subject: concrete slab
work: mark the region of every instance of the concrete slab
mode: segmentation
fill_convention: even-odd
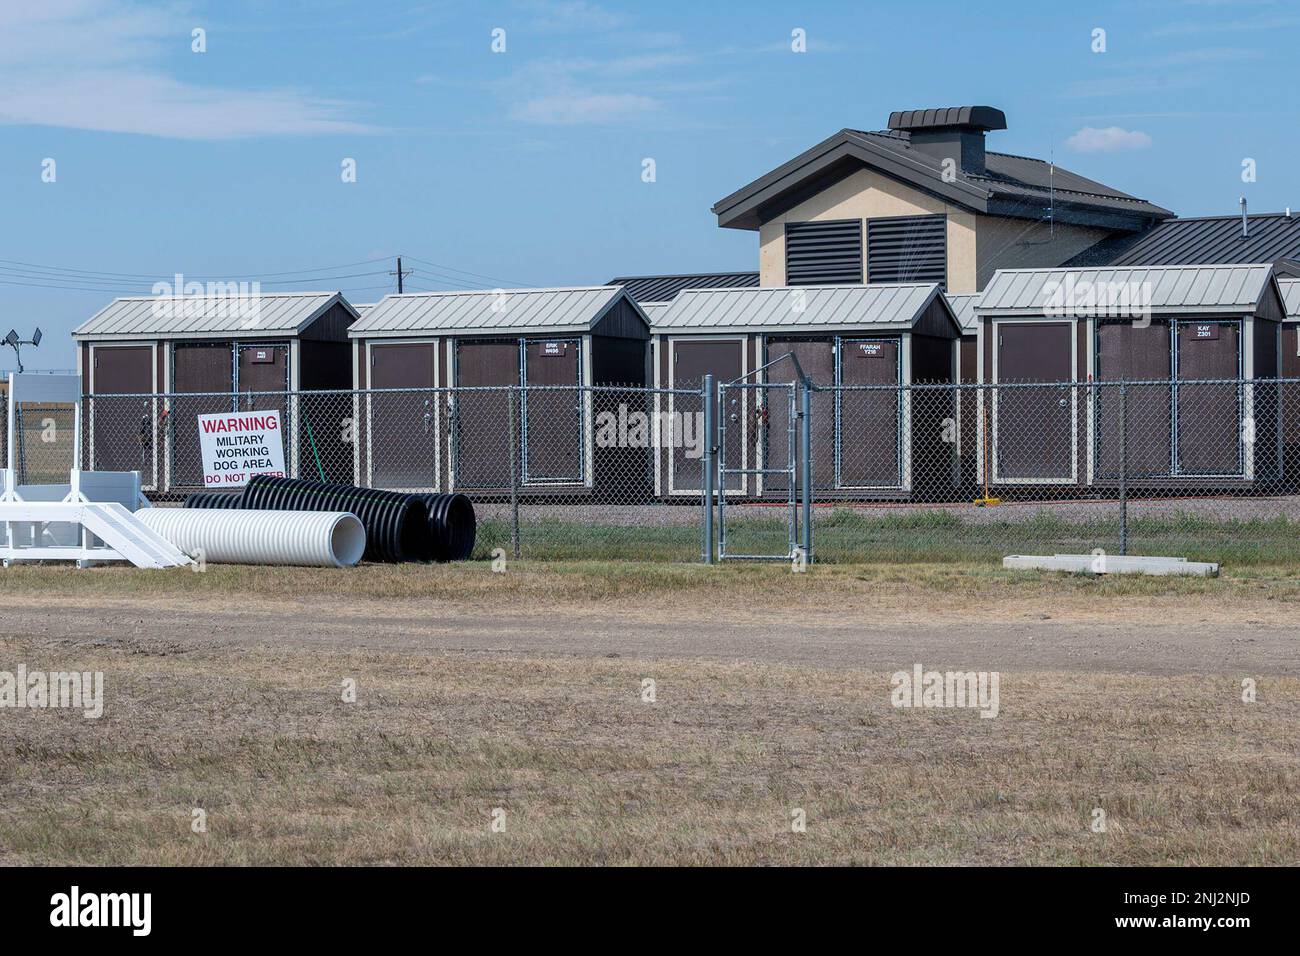
[[[1010,569],[1061,571],[1076,573],[1170,575],[1218,577],[1219,564],[1207,562],[1192,562],[1180,557],[1150,556],[1122,556],[1106,554],[1058,554],[1052,556],[1010,555],[1003,558],[1003,567]]]

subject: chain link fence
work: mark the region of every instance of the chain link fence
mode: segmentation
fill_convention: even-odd
[[[16,480],[18,484],[65,484],[74,461],[73,451],[75,444],[75,406],[71,404],[47,404],[21,403],[15,411]],[[8,468],[8,416],[0,413],[0,467]]]
[[[1015,553],[1168,555],[1233,563],[1300,560],[1300,380],[1206,380],[1182,382],[1115,382],[831,388],[815,392],[812,472],[816,560],[984,561]]]
[[[679,479],[670,492],[664,465],[671,449],[679,469],[692,463],[700,472],[705,448],[696,420],[702,405],[701,392],[633,387],[528,386],[464,388],[87,396],[84,460],[88,469],[141,471],[144,492],[156,503],[181,503],[189,493],[205,489],[198,416],[212,413],[279,411],[288,476],[408,492],[462,492],[472,498],[480,526],[474,557],[489,557],[500,548],[504,555],[535,559],[698,561],[701,557],[703,498],[698,480],[688,490]]]
[[[480,520],[478,558],[495,552],[535,559],[700,561],[706,526],[715,516],[724,556],[790,558],[809,524],[815,561],[993,562],[1013,553],[1165,554],[1237,564],[1300,561],[1300,380],[1232,380],[821,387],[808,391],[789,384],[722,386],[709,397],[703,389],[549,386],[238,394],[99,395],[85,399],[83,454],[86,468],[141,471],[146,493],[157,502],[179,502],[204,486],[197,420],[199,414],[277,409],[284,423],[286,469],[290,475],[394,490],[463,492],[473,500]],[[66,444],[41,448],[39,423],[63,414],[71,436],[70,411],[23,409],[23,466],[33,475],[71,455]],[[717,509],[704,509],[706,486],[716,490]]]

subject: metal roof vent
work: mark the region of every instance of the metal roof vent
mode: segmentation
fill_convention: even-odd
[[[1249,231],[1247,209],[1247,199],[1243,196],[1239,199],[1242,221],[1242,238],[1245,239],[1249,238]]]
[[[987,106],[967,106],[901,111],[890,113],[888,126],[892,130],[907,132],[911,146],[938,159],[953,159],[962,172],[980,174],[985,173],[985,132],[1007,128],[1005,116],[1001,110]]]

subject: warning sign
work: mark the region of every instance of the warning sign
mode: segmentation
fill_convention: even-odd
[[[253,412],[198,415],[199,434],[205,487],[243,487],[251,476],[259,474],[284,477],[285,469],[280,414],[278,410]]]

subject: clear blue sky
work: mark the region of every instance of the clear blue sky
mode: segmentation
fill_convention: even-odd
[[[274,284],[311,270],[406,253],[414,270],[410,288],[594,283],[622,274],[757,268],[756,234],[716,228],[711,203],[843,127],[883,128],[892,109],[983,103],[1004,109],[1010,129],[990,135],[991,149],[1055,159],[1062,165],[1187,215],[1234,214],[1240,194],[1259,212],[1300,205],[1294,182],[1300,129],[1295,93],[1300,4],[1262,0],[1127,0],[1115,3],[678,2],[622,3],[573,0],[446,2],[43,0],[40,4],[5,1],[0,15],[0,332],[42,326],[47,340],[25,356],[29,368],[71,367],[70,330],[116,294],[142,293],[174,273],[224,280],[264,276],[263,289],[342,288],[355,301],[373,301],[393,288],[390,260],[343,267],[292,285]],[[207,53],[190,51],[195,27],[206,29]],[[357,161],[357,183],[342,183],[340,163]],[[807,53],[789,49],[795,28],[807,31]],[[1244,158],[1257,161],[1257,182],[1241,182]],[[656,161],[657,182],[642,182],[642,159]],[[506,52],[491,52],[493,28],[505,29]],[[1092,53],[1094,28],[1106,30],[1106,53]],[[56,182],[42,182],[42,162],[55,159]]]

